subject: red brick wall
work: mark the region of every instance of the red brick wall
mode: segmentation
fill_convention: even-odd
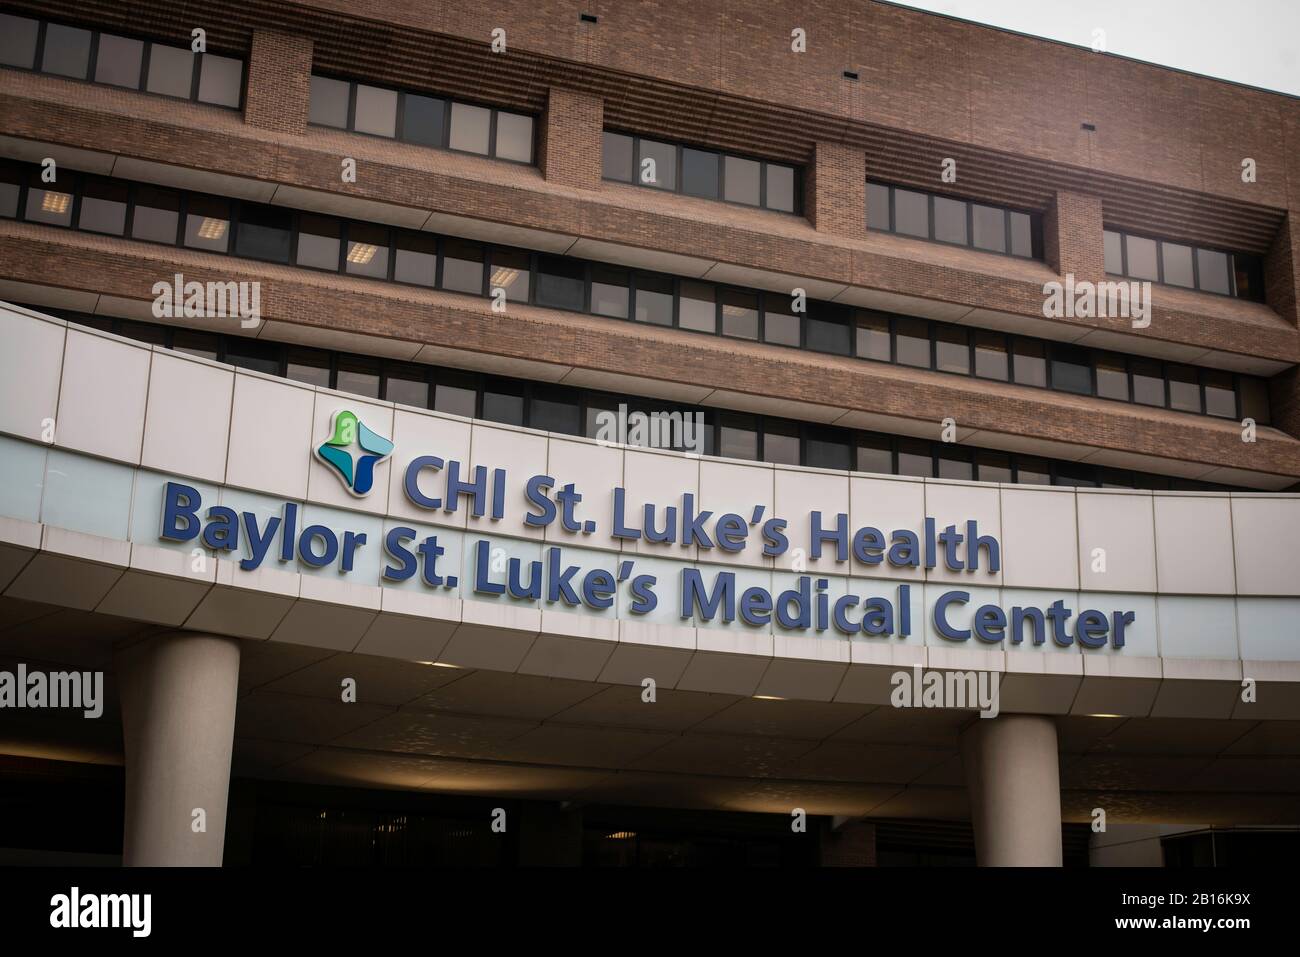
[[[833,235],[858,238],[865,233],[866,190],[865,186],[866,172],[865,155],[861,149],[836,143],[821,141],[816,144],[813,157],[807,168],[807,180],[805,192],[805,209],[809,220],[818,231]]]
[[[548,182],[586,189],[600,188],[602,165],[601,155],[603,120],[603,101],[599,96],[561,87],[551,87],[540,126],[538,164]]]
[[[270,31],[257,30],[253,35],[248,64],[245,121],[253,126],[290,133],[303,133],[306,129],[309,107],[310,80],[313,44],[309,38]]]

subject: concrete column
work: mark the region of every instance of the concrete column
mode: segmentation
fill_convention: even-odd
[[[240,656],[237,640],[187,632],[170,632],[120,646],[115,655],[115,668],[121,700],[126,766],[126,801],[123,860],[127,866],[218,866],[222,865]],[[206,831],[195,832],[195,809],[204,811]]]
[[[962,762],[970,797],[978,863],[982,866],[1062,866],[1062,843],[1059,770],[1056,727],[1052,718],[1034,715],[1005,715],[990,719],[975,719],[962,736]]]

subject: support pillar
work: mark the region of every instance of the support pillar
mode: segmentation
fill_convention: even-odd
[[[115,652],[115,668],[120,693],[124,736],[126,787],[123,863],[128,866],[221,866],[223,857],[240,654],[237,640],[188,632],[169,632],[124,645]],[[206,831],[195,831],[196,809],[202,809]]]
[[[978,865],[984,866],[1062,866],[1062,842],[1059,765],[1056,725],[1050,717],[1031,715],[1004,715],[991,719],[977,718],[962,735],[962,764],[970,796]]]

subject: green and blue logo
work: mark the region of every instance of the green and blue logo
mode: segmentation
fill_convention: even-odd
[[[375,467],[393,451],[394,443],[368,428],[351,410],[336,410],[331,419],[331,435],[314,451],[317,457],[336,472],[350,493],[358,497],[366,495],[373,488]],[[354,454],[353,445],[359,450]]]

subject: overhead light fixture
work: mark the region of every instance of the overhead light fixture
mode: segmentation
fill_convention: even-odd
[[[503,267],[494,270],[491,279],[491,285],[493,288],[498,287],[508,287],[513,283],[519,274],[517,269]]]
[[[45,191],[41,205],[42,211],[61,215],[69,211],[72,200],[72,195],[68,193],[49,191]]]
[[[227,229],[227,221],[205,216],[197,231],[199,237],[203,239],[212,240],[217,240],[224,237]]]
[[[460,666],[444,662],[440,662],[423,660],[418,660],[413,663],[415,663],[427,666],[445,668],[459,669]]]
[[[1097,718],[1102,718],[1117,719],[1125,717],[1124,715],[1103,713],[1093,713],[1088,715],[1088,717]]]
[[[364,243],[350,243],[346,261],[356,264],[366,265],[370,263],[378,250],[376,245]]]
[[[756,700],[775,701],[782,701],[786,700],[784,697],[768,695],[756,695],[751,696]]]

